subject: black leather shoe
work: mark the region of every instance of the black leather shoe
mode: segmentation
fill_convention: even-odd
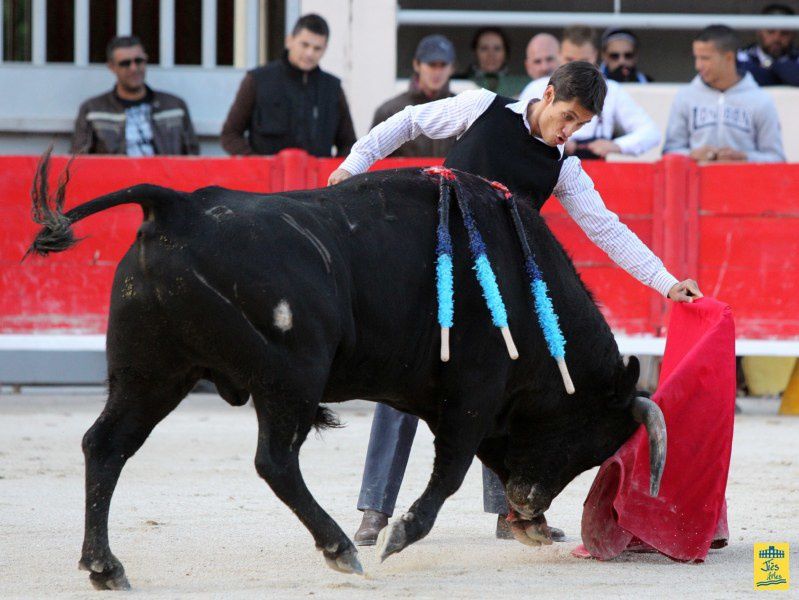
[[[364,511],[361,524],[354,536],[353,541],[356,546],[368,546],[375,545],[379,532],[387,526],[389,516],[381,512],[368,509]]]

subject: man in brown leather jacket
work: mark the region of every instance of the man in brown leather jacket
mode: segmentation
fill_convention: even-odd
[[[139,39],[133,36],[122,36],[113,38],[107,48],[107,66],[116,76],[117,80],[113,90],[87,100],[81,105],[76,121],[72,144],[72,153],[107,154],[125,154],[129,156],[172,155],[199,154],[199,146],[185,102],[177,96],[153,90],[144,83],[147,60],[147,56]]]
[[[421,104],[453,96],[449,88],[449,81],[454,71],[455,51],[451,42],[442,35],[428,35],[419,42],[415,53],[413,63],[414,72],[408,90],[388,100],[376,110],[372,125],[373,127],[399,112],[407,106]],[[454,138],[440,139],[434,140],[423,135],[406,143],[392,153],[390,157],[445,157],[454,142]]]

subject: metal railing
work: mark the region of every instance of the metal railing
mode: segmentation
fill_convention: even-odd
[[[509,27],[560,27],[578,24],[601,28],[613,26],[641,29],[669,29],[682,30],[701,29],[711,24],[722,23],[734,29],[744,30],[761,29],[783,29],[799,30],[799,16],[767,15],[651,13],[601,12],[576,12],[499,11],[400,9],[397,13],[397,25],[450,26],[461,26],[478,27],[487,25]]]
[[[254,68],[261,60],[261,2],[257,0],[237,0],[234,4],[234,66],[241,68]],[[174,67],[175,45],[175,0],[161,0],[159,4],[159,37],[160,59],[158,64],[163,67]],[[47,64],[47,0],[31,0],[31,64],[37,66]],[[202,53],[201,64],[202,68],[216,68],[217,42],[216,34],[217,22],[217,0],[202,0],[201,45]],[[90,16],[89,11],[90,0],[74,0],[74,63],[77,67],[89,65]],[[133,12],[133,0],[116,0],[116,35],[128,35],[132,34]],[[4,27],[4,11],[0,0],[0,65],[4,62],[2,54]]]

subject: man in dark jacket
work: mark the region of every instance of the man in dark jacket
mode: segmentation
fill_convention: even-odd
[[[318,15],[310,14],[300,17],[286,41],[286,50],[281,58],[248,72],[244,78],[223,127],[221,137],[222,147],[230,154],[239,155],[258,154],[267,155],[274,154],[285,148],[300,148],[315,156],[322,157],[332,156],[332,147],[336,147],[338,156],[348,153],[356,138],[347,102],[339,78],[321,70],[318,65],[326,49],[330,31],[325,20]]]
[[[133,36],[119,36],[112,39],[107,48],[107,66],[116,76],[117,82],[111,91],[87,100],[81,105],[76,121],[72,144],[72,153],[109,154],[122,154],[136,156],[199,154],[199,146],[185,101],[176,96],[151,89],[144,83],[146,70],[147,56],[139,39]]]
[[[757,42],[739,51],[737,57],[738,67],[744,71],[750,72],[759,86],[782,85],[799,86],[799,50],[794,44],[794,32],[790,30],[770,29],[762,29],[757,31]],[[795,14],[793,9],[787,6],[779,4],[773,4],[763,8],[763,15],[778,15],[791,16]]]

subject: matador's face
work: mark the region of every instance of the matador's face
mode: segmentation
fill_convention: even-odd
[[[547,88],[541,101],[541,108],[534,112],[534,116],[531,120],[532,133],[539,136],[547,144],[551,146],[563,145],[578,130],[592,119],[594,114],[580,104],[576,98],[569,100],[556,100],[554,90],[550,84]]]

